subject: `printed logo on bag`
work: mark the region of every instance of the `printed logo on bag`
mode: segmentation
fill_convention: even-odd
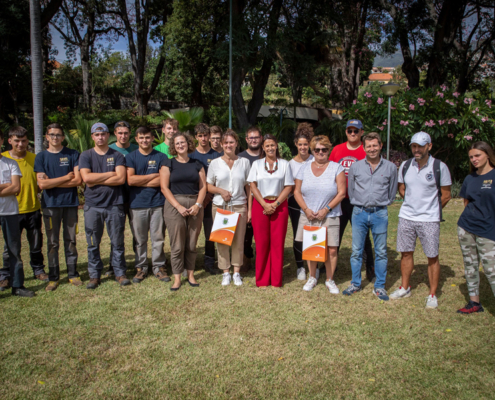
[[[313,236],[312,234],[312,239],[313,241],[317,241],[317,239],[318,239],[316,234],[314,234]]]
[[[429,172],[425,177],[428,182],[431,182],[434,178],[433,172]]]
[[[226,225],[228,224],[229,220],[226,218],[223,219],[223,224]]]
[[[481,189],[491,189],[492,187],[492,180],[484,180],[482,185]]]
[[[115,161],[113,157],[108,157],[107,160],[107,166],[113,166],[115,165]]]
[[[60,160],[60,167],[67,166],[69,166],[69,158],[67,157],[61,157]]]

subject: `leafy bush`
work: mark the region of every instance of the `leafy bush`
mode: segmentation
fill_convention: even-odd
[[[460,193],[462,186],[463,181],[454,179],[452,184],[451,187],[451,192],[452,198],[458,198],[460,197]]]
[[[166,111],[162,111],[163,116],[166,118],[173,118],[177,120],[179,125],[179,130],[182,132],[189,131],[193,132],[195,125],[203,121],[204,112],[203,108],[196,107],[185,111],[180,110],[173,113]]]
[[[83,115],[79,115],[73,118],[75,129],[70,130],[66,133],[65,138],[67,142],[69,148],[74,149],[81,153],[84,151],[94,147],[94,142],[91,136],[91,128],[93,124],[99,122],[99,119],[85,119]]]

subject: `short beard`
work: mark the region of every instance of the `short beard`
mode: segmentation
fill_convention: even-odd
[[[253,145],[248,144],[248,149],[253,151],[257,151],[261,149],[261,142],[257,147],[251,146]]]

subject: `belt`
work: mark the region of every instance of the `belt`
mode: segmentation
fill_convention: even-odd
[[[277,200],[278,197],[276,196],[268,196],[263,198],[266,200]]]
[[[354,206],[358,208],[359,208],[364,211],[370,213],[372,213],[377,212],[381,210],[386,209],[386,206],[367,207],[359,206]]]

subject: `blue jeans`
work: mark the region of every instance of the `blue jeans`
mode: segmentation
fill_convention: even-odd
[[[387,240],[388,218],[388,212],[387,207],[376,207],[366,208],[355,205],[352,216],[352,252],[351,259],[352,279],[351,283],[357,286],[361,286],[361,276],[362,256],[364,248],[365,240],[368,234],[368,230],[371,229],[375,250],[375,276],[376,274],[375,288],[384,288],[386,279],[388,258],[387,257]]]

